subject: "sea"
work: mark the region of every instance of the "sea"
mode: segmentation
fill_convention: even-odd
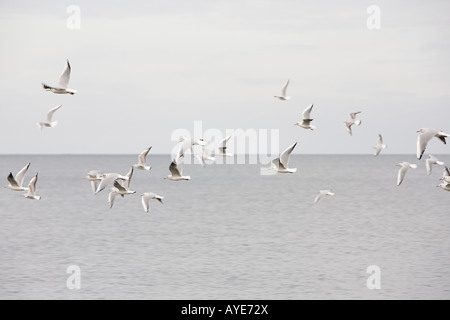
[[[169,174],[170,155],[148,155],[151,171],[135,170],[130,187],[136,194],[117,197],[113,207],[109,209],[107,189],[95,195],[85,177],[90,170],[126,174],[132,164],[137,162],[137,155],[0,155],[0,174],[4,176],[2,187],[6,185],[9,172],[15,174],[30,161],[31,165],[25,179],[25,185],[35,173],[39,173],[36,193],[43,198],[38,202],[20,197],[22,193],[0,188],[0,299],[70,299],[220,300],[271,300],[450,299],[450,192],[437,188],[444,166],[434,166],[432,174],[428,176],[423,162],[410,155],[291,155],[289,166],[298,170],[292,174],[263,174],[266,164],[243,163],[209,164],[204,167],[198,164],[184,164],[183,173],[192,177],[190,181],[171,181],[163,178]],[[404,161],[416,163],[418,168],[409,170],[402,184],[397,186],[397,163]],[[151,200],[149,214],[144,211],[140,195],[145,192],[154,192],[164,197],[163,204]],[[314,202],[317,193],[323,189],[331,189],[335,194]],[[450,155],[436,156],[450,165]]]

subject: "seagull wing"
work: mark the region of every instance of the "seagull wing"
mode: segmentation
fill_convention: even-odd
[[[20,187],[23,185],[24,178],[30,166],[30,163],[28,163],[23,169],[18,172],[15,178],[15,180]]]
[[[312,103],[309,107],[304,110],[302,116],[303,120],[312,120],[310,116],[311,112],[313,108],[313,104]]]
[[[277,159],[272,160],[272,162],[275,166],[277,170],[284,169],[286,169],[280,161],[280,158],[275,158]]]
[[[59,86],[62,88],[66,89],[68,86],[69,81],[70,79],[71,67],[69,62],[67,59],[67,63],[65,68],[63,72],[60,77],[59,82]]]
[[[7,178],[7,179],[11,186],[19,188],[20,187],[16,180],[15,181],[14,177],[12,173],[10,173]]]
[[[288,164],[290,155],[297,144],[297,142],[295,143],[282,152],[279,159],[280,159],[280,163],[286,168],[288,168]]]
[[[179,177],[181,176],[180,172],[178,168],[177,162],[174,160],[173,160],[169,167],[169,171],[170,171],[173,177]]]
[[[356,112],[354,112],[350,113],[350,115],[351,119],[355,120],[356,119],[356,115],[362,112],[360,111]]]
[[[108,202],[110,206],[110,208],[112,208],[114,204],[115,200],[116,197],[118,193],[113,191],[112,190],[109,194],[108,198]]]
[[[28,186],[29,190],[29,194],[31,195],[35,195],[37,181],[38,179],[38,175],[36,172],[36,174],[31,180]]]
[[[146,158],[148,154],[152,147],[149,147],[149,148],[145,150],[140,154],[138,158],[139,160],[139,164],[144,165],[146,164]]]
[[[409,165],[402,165],[398,172],[397,182],[397,186],[399,186],[402,182],[403,181],[407,171],[408,171],[409,167]]]
[[[48,111],[47,116],[47,122],[50,123],[52,122],[53,114],[63,105],[59,105],[59,106],[53,108]]]
[[[315,198],[314,203],[317,203],[324,195],[324,193],[323,192],[319,192]]]
[[[283,96],[285,97],[287,92],[287,88],[289,84],[289,78],[283,87],[282,90],[282,96]]]
[[[119,192],[126,192],[127,190],[124,186],[120,185],[116,179],[113,184],[114,187],[118,189]]]
[[[130,187],[131,180],[133,175],[134,169],[135,168],[131,167],[129,172],[127,173],[125,177],[129,179],[125,180],[124,179],[122,184],[125,189],[129,189]]]
[[[377,143],[379,146],[383,145],[383,139],[381,134],[379,134]]]

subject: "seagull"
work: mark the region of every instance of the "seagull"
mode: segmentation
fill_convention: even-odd
[[[330,190],[320,190],[314,201],[314,203],[316,203],[322,198],[327,195],[331,195],[332,196],[336,194],[334,193]]]
[[[158,200],[162,205],[163,203],[162,201],[164,197],[158,195],[152,192],[148,192],[141,195],[142,203],[143,206],[145,211],[148,213],[149,211],[149,201],[152,199]]]
[[[401,167],[398,172],[397,186],[399,186],[402,182],[403,181],[407,171],[408,171],[409,168],[417,169],[417,165],[415,164],[411,164],[408,162],[402,162],[395,165]]]
[[[170,165],[168,170],[172,173],[163,179],[165,179],[175,181],[179,181],[186,180],[186,181],[190,180],[190,176],[183,176],[182,173],[182,158],[184,157],[180,157],[176,160],[173,160]]]
[[[50,91],[57,94],[69,94],[74,95],[77,91],[78,90],[70,89],[67,87],[70,79],[71,67],[69,62],[67,59],[67,63],[65,68],[59,79],[58,87],[53,87],[48,85],[44,83],[42,83],[43,88],[47,91]]]
[[[197,158],[202,166],[203,167],[205,167],[206,161],[215,161],[215,156],[214,158],[211,154],[211,151],[203,147],[203,151],[201,155],[197,155]]]
[[[289,96],[286,96],[286,91],[289,84],[289,78],[285,84],[282,89],[282,93],[281,96],[274,96],[274,97],[284,101],[287,100],[291,99],[290,98]]]
[[[422,157],[424,152],[425,152],[428,142],[434,137],[439,138],[445,145],[446,143],[446,137],[450,137],[450,135],[445,133],[440,130],[435,129],[431,128],[421,128],[416,132],[421,134],[418,136],[417,145],[417,158],[420,160]]]
[[[271,169],[271,170],[275,170],[279,173],[293,173],[297,171],[297,168],[288,168],[288,164],[290,155],[297,144],[297,142],[296,142],[281,153],[280,157],[273,160],[272,162],[274,165]]]
[[[29,189],[25,187],[23,187],[24,178],[30,166],[29,162],[25,167],[18,172],[15,177],[13,175],[10,171],[10,173],[7,178],[7,179],[10,184],[7,186],[4,187],[6,188],[15,191],[26,191]]]
[[[222,140],[221,140],[219,148],[218,147],[219,151],[220,152],[216,153],[216,156],[226,156],[231,157],[234,155],[226,152],[227,147],[226,145],[229,140],[230,140],[231,136],[227,136],[227,137]]]
[[[36,185],[38,178],[38,173],[36,173],[34,177],[31,180],[28,186],[28,193],[20,195],[22,196],[22,197],[33,200],[40,200],[41,198],[40,196],[36,196],[35,193],[36,189]]]
[[[94,193],[94,195],[97,189],[97,183],[103,179],[101,178],[105,175],[104,174],[97,171],[90,171],[84,179],[90,181],[91,183],[92,189]]]
[[[377,145],[374,147],[375,151],[374,156],[378,156],[383,149],[387,148],[387,145],[383,143],[383,139],[381,134],[379,134],[377,142]]]
[[[310,123],[313,121],[310,116],[313,106],[313,104],[310,105],[310,106],[303,111],[302,118],[303,119],[302,122],[298,122],[293,125],[295,125],[299,126],[305,129],[309,129],[312,130],[316,129],[316,127],[311,125]]]
[[[46,122],[38,122],[38,125],[41,130],[45,127],[49,127],[52,128],[56,126],[58,122],[58,121],[52,121],[53,115],[62,105],[58,105],[60,106],[55,107],[48,111],[47,115],[47,119]]]
[[[95,192],[95,194],[97,194],[103,190],[110,184],[114,182],[114,181],[118,179],[123,180],[127,180],[130,178],[116,173],[107,173],[102,175],[100,183],[97,188]]]
[[[110,209],[113,207],[115,199],[117,195],[122,195],[120,196],[124,197],[124,195],[135,194],[136,192],[137,191],[132,191],[128,189],[127,189],[118,183],[116,179],[113,184],[115,186],[111,188],[110,191],[108,198],[109,206],[110,204]]]
[[[356,120],[356,115],[362,112],[360,111],[356,112],[354,112],[350,113],[350,117],[351,117],[350,121],[346,121],[344,122],[348,132],[349,132],[350,135],[352,135],[352,131],[351,127],[354,125],[360,126],[359,125],[361,124],[361,120]]]
[[[133,168],[140,170],[144,170],[148,171],[152,168],[149,164],[149,166],[146,165],[146,158],[148,154],[152,147],[150,147],[146,149],[139,155],[138,160],[139,161],[138,164],[133,165]]]
[[[432,171],[432,165],[435,164],[440,165],[444,165],[444,162],[440,161],[435,157],[431,155],[429,155],[429,158],[425,160],[427,172],[428,175],[430,175]]]

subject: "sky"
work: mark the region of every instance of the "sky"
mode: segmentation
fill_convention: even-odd
[[[450,133],[450,25],[448,1],[382,1],[378,0],[314,1],[282,0],[216,1],[212,0],[184,1],[5,1],[0,2],[0,120],[0,154],[138,154],[150,145],[154,154],[172,154],[180,135],[185,131],[202,136],[218,131],[209,148],[215,148],[220,135],[240,129],[254,136],[244,152],[252,151],[255,143],[261,144],[265,132],[277,138],[275,154],[298,141],[294,154],[372,154],[379,133],[387,145],[386,154],[416,154],[417,129],[428,126]],[[40,83],[57,84],[67,58],[71,63],[72,71],[69,87],[78,90],[75,95],[59,95],[44,91]],[[303,110],[313,103],[314,132],[292,125],[300,120]],[[47,111],[60,104],[62,108],[54,115],[59,125],[40,131],[36,123],[45,120]],[[353,137],[347,133],[344,123],[353,111],[360,111],[361,126],[353,128]],[[450,147],[437,140],[430,142],[428,152],[436,154],[450,154]],[[366,23],[375,16],[366,10],[373,5],[379,7],[379,29],[370,29]],[[290,101],[281,101],[275,98],[288,78]],[[229,143],[230,151],[235,151],[238,137],[233,137]],[[79,17],[70,11],[71,5],[79,9]]]

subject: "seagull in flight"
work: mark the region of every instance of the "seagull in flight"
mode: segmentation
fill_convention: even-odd
[[[383,139],[381,134],[378,135],[377,145],[374,147],[375,151],[374,156],[378,156],[383,149],[387,148],[387,145],[383,143]]]
[[[183,176],[182,169],[182,165],[183,165],[182,161],[183,157],[180,157],[175,160],[172,161],[169,167],[169,170],[171,174],[164,178],[170,180],[175,181],[179,181],[186,180],[186,181],[190,180],[190,176]]]
[[[435,157],[433,155],[429,155],[429,156],[430,157],[425,160],[427,172],[427,175],[430,175],[432,171],[432,165],[436,165],[434,164],[440,165],[444,165],[444,162],[440,161]]]
[[[27,191],[28,189],[27,187],[23,187],[24,178],[30,166],[29,162],[25,167],[18,172],[15,177],[13,175],[10,171],[10,173],[7,178],[7,179],[10,184],[4,187],[6,188],[15,191]]]
[[[287,88],[289,84],[289,79],[288,79],[284,86],[283,85],[281,96],[274,96],[274,97],[279,99],[283,101],[288,100],[290,99],[289,95],[288,97],[286,92],[287,90]]]
[[[22,197],[33,200],[40,200],[41,198],[42,197],[38,196],[35,194],[36,190],[36,186],[38,178],[38,173],[36,173],[34,177],[31,180],[28,186],[28,193],[20,195],[22,196]]]
[[[435,129],[431,128],[422,128],[417,131],[417,133],[420,133],[417,140],[417,157],[420,161],[427,147],[428,142],[434,137],[435,137],[439,139],[445,144],[446,144],[446,138],[450,136],[450,135],[445,133],[440,130]]]
[[[292,152],[297,144],[297,142],[296,142],[285,150],[280,154],[279,158],[274,159],[272,162],[274,166],[270,169],[276,171],[279,173],[295,173],[297,170],[297,168],[288,168],[288,164],[290,156]]]
[[[313,107],[313,104],[310,105],[310,106],[303,111],[302,118],[303,119],[302,122],[298,122],[293,125],[295,125],[299,126],[305,129],[309,129],[312,130],[316,129],[316,127],[311,125],[311,123],[313,120],[310,115]]]
[[[121,195],[123,198],[125,195],[134,194],[137,192],[135,191],[130,190],[119,184],[117,180],[115,180],[113,184],[113,186],[110,190],[109,196],[108,197],[108,201],[110,206],[110,210],[113,207],[115,199],[117,195]]]
[[[144,170],[148,171],[151,170],[152,167],[150,165],[146,165],[146,158],[148,154],[152,147],[150,147],[146,149],[139,155],[138,160],[138,164],[134,164],[133,167],[134,168],[140,170]]]
[[[46,122],[38,122],[38,125],[41,130],[45,127],[49,127],[52,128],[56,126],[58,122],[59,121],[54,121],[52,120],[54,113],[63,105],[59,105],[49,110],[47,114],[47,118]]]
[[[59,82],[57,87],[50,86],[44,83],[42,83],[43,88],[47,91],[50,91],[56,94],[69,94],[73,95],[78,91],[73,89],[68,88],[68,84],[70,79],[71,69],[71,67],[69,61],[67,60],[66,66],[63,72],[60,77]]]
[[[350,117],[351,117],[350,121],[346,121],[344,122],[348,132],[352,137],[352,126],[355,125],[359,126],[361,124],[361,120],[356,120],[356,115],[362,112],[360,111],[356,112],[354,112],[350,113]]]
[[[222,140],[221,141],[219,144],[218,153],[216,153],[216,156],[224,156],[231,157],[234,155],[231,153],[227,153],[226,151],[227,147],[226,145],[229,140],[230,140],[231,136],[228,136]]]
[[[143,207],[146,213],[147,212],[148,214],[149,210],[149,201],[153,199],[157,200],[158,201],[162,204],[164,203],[162,201],[164,197],[158,195],[152,192],[147,192],[143,194],[142,194],[141,198]]]
[[[330,190],[320,190],[316,197],[314,201],[314,203],[316,203],[325,196],[327,195],[331,195],[332,196],[336,194],[334,193]]]
[[[417,169],[417,165],[415,164],[411,164],[408,162],[402,162],[395,165],[401,167],[398,172],[397,182],[397,186],[398,186],[402,183],[409,168]]]

